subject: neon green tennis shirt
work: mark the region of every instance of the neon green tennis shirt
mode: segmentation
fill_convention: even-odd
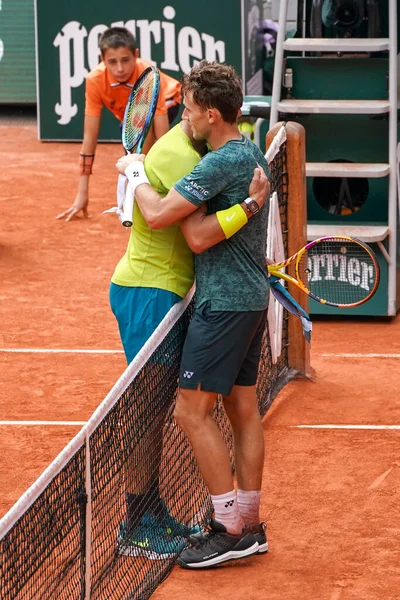
[[[184,297],[189,290],[194,280],[194,258],[177,223],[162,230],[151,230],[140,211],[137,203],[135,203],[133,224],[126,253],[118,263],[111,280],[115,284],[127,287],[143,287],[163,289]],[[165,196],[177,181],[191,172],[201,158],[191,144],[189,139],[178,124],[158,140],[151,148],[145,159],[145,170],[151,185],[161,196]]]

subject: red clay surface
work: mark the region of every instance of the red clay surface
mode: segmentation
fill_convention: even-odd
[[[283,389],[265,419],[266,454],[262,514],[268,523],[270,553],[198,573],[177,567],[153,595],[154,600],[181,598],[205,600],[397,600],[400,596],[399,506],[399,430],[298,429],[298,425],[400,425],[400,358],[325,357],[323,353],[400,353],[400,320],[346,320],[319,320],[314,323],[311,363],[315,371],[314,381],[296,380]],[[34,126],[0,126],[1,186],[0,190],[1,362],[0,420],[41,420],[86,421],[126,367],[123,354],[85,354],[9,353],[4,349],[121,349],[116,323],[108,304],[108,287],[113,268],[125,249],[127,234],[114,215],[99,214],[114,204],[117,175],[113,166],[122,149],[116,144],[103,144],[98,147],[91,186],[90,219],[63,223],[53,218],[72,203],[76,191],[79,144],[39,143]],[[4,514],[74,436],[80,427],[0,425],[0,515]]]

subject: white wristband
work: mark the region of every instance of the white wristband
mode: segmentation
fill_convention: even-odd
[[[130,164],[129,164],[125,171],[125,174],[131,186],[134,195],[137,187],[142,184],[147,183],[145,184],[150,184],[145,172],[144,164],[140,161],[136,161]]]

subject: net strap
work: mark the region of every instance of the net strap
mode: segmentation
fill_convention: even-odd
[[[287,139],[286,133],[286,129],[285,125],[282,125],[278,132],[274,137],[265,155],[265,158],[268,164],[272,162],[279,151],[281,146]]]

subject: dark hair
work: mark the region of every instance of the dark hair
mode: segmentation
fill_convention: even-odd
[[[137,47],[135,38],[131,32],[124,27],[112,27],[107,29],[100,35],[99,40],[99,48],[103,57],[105,52],[108,48],[116,49],[121,47],[125,47],[129,49],[134,53],[135,53]]]
[[[229,123],[233,123],[237,120],[238,113],[243,103],[243,95],[241,81],[233,66],[202,60],[198,65],[193,67],[190,72],[184,75],[182,81],[182,93],[185,94],[190,91],[193,93],[193,102],[204,110],[211,108],[215,108],[219,110],[224,121]]]

